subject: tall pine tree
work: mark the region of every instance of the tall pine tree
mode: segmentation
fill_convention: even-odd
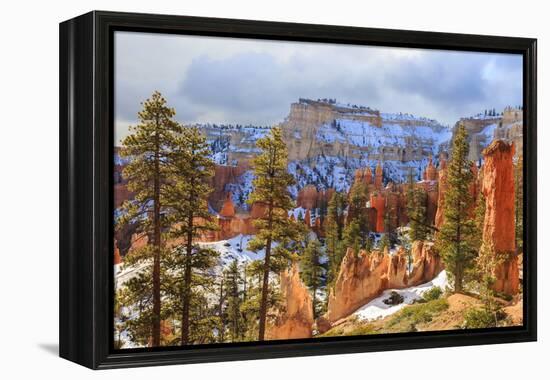
[[[328,259],[328,265],[327,282],[331,285],[335,280],[338,274],[341,262],[345,253],[345,249],[343,245],[344,217],[344,211],[346,207],[345,197],[340,192],[335,192],[332,196],[328,204],[326,221],[324,225],[326,238],[326,252]]]
[[[300,259],[301,277],[305,285],[309,288],[312,293],[313,314],[315,319],[320,313],[320,309],[317,300],[317,292],[321,290],[326,281],[326,268],[324,264],[323,256],[324,256],[320,242],[315,238],[309,241]]]
[[[230,342],[236,342],[242,340],[244,333],[244,321],[241,313],[241,309],[244,299],[244,280],[242,276],[238,261],[237,259],[234,259],[225,271],[225,292],[227,301],[226,312],[226,320],[229,330]]]
[[[294,179],[287,169],[287,149],[282,137],[282,130],[277,127],[271,129],[270,133],[257,141],[256,146],[261,149],[261,153],[254,158],[253,163],[254,175],[253,190],[249,198],[251,204],[257,203],[265,206],[265,214],[253,222],[258,232],[250,242],[248,248],[253,251],[265,250],[262,278],[259,317],[258,340],[264,341],[267,313],[269,289],[269,275],[273,268],[272,265],[281,263],[280,259],[289,253],[286,247],[289,240],[296,240],[297,230],[295,223],[288,218],[288,210],[293,209],[293,202],[288,191],[289,186],[294,185]],[[276,250],[272,249],[275,242],[279,243]]]
[[[472,216],[473,198],[470,192],[473,175],[471,169],[472,165],[468,158],[469,145],[465,128],[462,124],[458,126],[456,134],[453,140],[451,158],[447,170],[447,177],[448,189],[445,196],[444,209],[444,222],[438,234],[438,245],[448,273],[454,282],[454,292],[462,292],[464,287],[464,280],[466,272],[471,268],[477,255],[475,240],[475,222]]]
[[[194,262],[192,255],[200,253],[201,248],[192,243],[202,232],[216,229],[215,225],[209,221],[211,216],[208,210],[208,196],[212,191],[209,181],[213,175],[214,163],[210,157],[211,152],[205,137],[197,127],[187,127],[182,129],[176,140],[177,144],[171,153],[172,161],[171,169],[172,175],[167,196],[172,212],[172,228],[171,233],[173,237],[183,239],[183,252],[184,258],[182,263],[183,277],[182,313],[181,318],[182,327],[181,336],[181,345],[189,344],[189,310],[191,302],[191,295],[193,284],[192,274]],[[198,224],[197,220],[204,221]]]
[[[427,234],[426,219],[426,207],[427,195],[425,191],[422,187],[417,187],[414,182],[412,173],[409,173],[407,191],[407,214],[409,221],[410,233],[409,231],[411,242],[425,240]]]
[[[143,291],[148,292],[152,303],[152,309],[149,315],[151,324],[151,346],[160,346],[161,302],[161,253],[163,249],[162,230],[169,225],[164,216],[168,211],[165,197],[165,193],[171,179],[170,165],[172,161],[171,155],[176,145],[177,135],[181,130],[181,126],[173,119],[175,112],[173,108],[168,107],[166,100],[159,92],[154,92],[151,97],[142,104],[142,109],[138,114],[139,122],[137,126],[131,127],[131,134],[122,141],[121,156],[129,159],[129,163],[125,168],[123,174],[128,182],[128,189],[135,194],[134,199],[123,204],[121,208],[122,217],[119,222],[122,226],[127,223],[137,223],[139,231],[148,236],[150,244],[143,248],[141,254],[135,255],[145,262],[152,261],[151,285],[143,287]]]

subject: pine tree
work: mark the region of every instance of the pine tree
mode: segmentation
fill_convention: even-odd
[[[264,341],[267,314],[269,287],[269,274],[273,269],[280,270],[281,261],[289,255],[286,244],[291,240],[297,240],[298,231],[295,223],[288,218],[288,210],[293,209],[293,202],[288,191],[288,187],[294,184],[294,179],[287,169],[287,149],[282,137],[282,130],[277,127],[271,129],[270,134],[258,140],[256,144],[262,152],[253,159],[254,178],[253,183],[254,188],[249,199],[249,204],[258,203],[265,206],[265,214],[253,222],[258,232],[250,242],[248,248],[253,251],[265,250],[259,318],[258,340]],[[275,242],[279,243],[276,249],[272,249]],[[274,263],[277,267],[273,268]]]
[[[210,156],[210,149],[205,137],[197,127],[182,128],[181,134],[177,136],[176,146],[171,153],[172,162],[171,171],[172,176],[167,191],[167,196],[170,206],[173,211],[171,217],[172,226],[171,235],[176,238],[183,238],[184,258],[181,266],[184,273],[183,282],[183,306],[181,318],[182,327],[181,336],[181,345],[189,344],[189,310],[191,302],[191,295],[193,284],[192,274],[194,261],[192,256],[200,251],[199,247],[193,244],[193,240],[200,236],[201,232],[217,229],[213,223],[208,221],[211,217],[208,210],[208,196],[212,191],[209,181],[213,174],[214,164]],[[205,220],[203,223],[197,223],[197,219]]]
[[[410,172],[407,191],[407,214],[409,219],[410,235],[411,242],[425,240],[427,235],[426,218],[426,207],[427,195],[425,190],[421,187],[417,187],[413,179],[412,174]]]
[[[226,320],[229,330],[230,342],[236,342],[242,340],[244,331],[243,332],[244,322],[241,313],[241,309],[244,299],[243,300],[244,288],[243,290],[244,280],[236,258],[225,271],[225,292],[227,300],[226,313]]]
[[[345,253],[343,243],[344,217],[344,211],[346,206],[344,197],[340,192],[335,192],[331,198],[328,205],[326,221],[324,225],[326,237],[326,251],[328,259],[328,269],[327,280],[330,285],[332,285],[338,274],[341,261]]]
[[[447,177],[448,189],[445,196],[444,209],[444,222],[438,234],[438,245],[448,273],[454,282],[454,292],[463,292],[465,273],[470,269],[477,254],[475,247],[475,223],[471,214],[473,198],[470,192],[470,187],[473,177],[471,170],[471,162],[467,159],[469,147],[467,139],[467,133],[463,125],[459,125],[456,135],[453,141],[451,158],[447,170]]]
[[[361,236],[361,231],[359,222],[357,220],[353,220],[347,224],[344,230],[343,235],[344,246],[347,248],[352,248],[355,255],[358,255],[360,250],[363,248]]]
[[[166,101],[159,92],[154,92],[151,97],[142,104],[143,108],[138,114],[139,122],[137,126],[131,127],[131,134],[122,141],[121,156],[130,160],[123,173],[128,182],[128,190],[136,194],[134,199],[123,204],[121,208],[122,217],[119,221],[119,225],[124,225],[128,223],[135,223],[139,226],[138,231],[149,237],[150,244],[144,247],[141,253],[135,255],[145,262],[152,260],[151,286],[143,286],[141,290],[150,293],[142,295],[152,299],[152,308],[148,314],[151,325],[151,345],[155,347],[160,345],[161,302],[161,269],[160,265],[163,243],[161,231],[168,226],[168,221],[163,216],[168,212],[164,194],[166,190],[171,176],[169,168],[171,161],[171,153],[176,144],[176,136],[181,130],[180,124],[173,120],[175,113],[173,108],[168,107]]]
[[[326,269],[322,259],[323,257],[323,253],[320,242],[316,238],[309,241],[308,244],[300,258],[301,277],[305,285],[309,288],[312,293],[313,314],[315,319],[321,313],[317,302],[317,291],[321,289],[325,283],[326,279]]]

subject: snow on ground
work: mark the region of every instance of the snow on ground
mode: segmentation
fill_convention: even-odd
[[[378,297],[374,299],[352,314],[356,316],[361,320],[366,321],[370,321],[385,317],[395,313],[407,305],[411,304],[416,300],[421,299],[423,294],[427,291],[437,286],[444,290],[448,284],[447,278],[445,270],[444,270],[431,281],[420,285],[403,289],[390,289],[386,290]],[[389,298],[392,291],[399,293],[404,299],[403,303],[396,305],[388,305],[383,302],[384,300]]]
[[[217,241],[215,242],[199,243],[202,247],[206,247],[214,249],[220,253],[220,258],[225,266],[235,259],[238,259],[239,263],[250,262],[256,260],[263,259],[265,254],[264,250],[256,252],[250,251],[247,249],[248,243],[253,237],[253,235],[244,235],[240,234],[230,239]]]

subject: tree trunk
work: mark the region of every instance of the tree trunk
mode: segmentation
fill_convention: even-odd
[[[152,346],[156,347],[160,346],[160,317],[161,311],[160,288],[160,261],[161,239],[160,212],[160,152],[160,145],[158,131],[155,135],[155,164],[154,187],[154,206],[153,219],[154,231],[153,242],[155,249],[154,248],[153,269],[153,315],[152,338]]]
[[[194,213],[191,208],[188,213],[188,220],[186,242],[186,251],[183,288],[182,313],[182,322],[181,345],[187,345],[189,342],[189,321],[191,289],[192,273],[192,253],[193,245],[192,247],[194,224]],[[195,178],[193,176],[190,180],[191,188],[190,200],[189,204],[193,204],[194,199],[195,199],[193,190]]]
[[[260,311],[259,330],[259,341],[264,341],[267,310],[268,293],[270,265],[270,261],[272,238],[270,234],[266,243],[266,249],[263,272],[262,292],[261,297]],[[271,202],[269,205],[268,218],[268,229],[270,232],[272,228],[273,218],[273,205]]]
[[[193,230],[192,225],[190,221],[191,225],[187,232],[187,236],[186,255],[185,262],[183,291],[182,310],[182,322],[181,345],[185,345],[189,343],[189,320],[190,298],[190,293],[192,272],[191,263]]]

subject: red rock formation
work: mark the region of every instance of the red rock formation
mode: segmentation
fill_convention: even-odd
[[[486,209],[483,230],[483,249],[487,250],[496,256],[499,262],[495,271],[496,281],[494,285],[495,291],[513,295],[519,291],[519,273],[515,242],[515,194],[513,168],[514,145],[500,140],[495,140],[483,151],[484,161],[481,189],[486,199]]]
[[[386,200],[384,196],[380,193],[374,193],[370,195],[370,203],[372,208],[376,209],[376,222],[374,230],[379,233],[384,232],[384,226],[385,206]]]
[[[208,199],[209,203],[217,210],[220,209],[225,199],[226,185],[230,183],[234,183],[238,182],[238,178],[247,170],[249,169],[249,163],[243,160],[237,166],[223,165],[216,165],[214,169],[214,174],[211,180],[211,183],[213,190]]]
[[[332,324],[354,312],[359,308],[378,296],[386,289],[399,289],[416,285],[430,281],[443,270],[442,260],[434,248],[433,243],[418,242],[413,243],[413,254],[414,260],[411,275],[407,273],[408,260],[403,247],[391,256],[387,250],[383,253],[376,251],[369,253],[362,251],[357,255],[349,247],[341,264],[339,273],[334,286],[329,293],[328,308],[327,312],[318,322],[317,326],[326,330],[327,324]]]
[[[370,253],[363,251],[356,255],[352,248],[348,248],[347,252],[342,261],[340,270],[334,288],[330,290],[328,305],[328,309],[325,317],[331,324],[342,318],[347,316],[380,294],[381,291],[387,287],[387,280],[388,264],[390,259],[389,255],[385,255],[377,251]]]
[[[222,207],[219,213],[219,215],[225,218],[230,218],[234,217],[236,213],[235,211],[235,207],[232,200],[232,196],[231,192],[226,193],[226,197]]]
[[[403,288],[408,286],[407,261],[407,256],[405,251],[403,247],[400,247],[396,254],[390,256],[387,274],[387,288]],[[386,251],[385,254],[389,254]]]
[[[317,207],[317,200],[319,195],[315,186],[313,185],[307,185],[298,192],[297,199],[297,206],[307,209],[313,209]]]
[[[373,175],[370,167],[366,167],[364,170],[363,175],[363,179],[365,183],[366,184],[368,185],[373,183]]]
[[[381,190],[383,185],[383,170],[380,164],[380,162],[379,161],[375,169],[375,180],[374,184],[376,189],[379,190]]]
[[[429,181],[433,181],[437,180],[437,171],[432,161],[432,157],[430,155],[428,164],[425,170],[425,180]]]
[[[412,251],[413,263],[411,272],[408,279],[409,286],[412,286],[424,283],[430,281],[440,273],[444,268],[444,266],[441,258],[431,242],[415,241],[412,245]]]
[[[300,279],[297,265],[295,262],[290,269],[282,272],[280,276],[280,286],[282,298],[282,307],[276,311],[276,315],[274,323],[269,325],[266,334],[267,340],[312,338],[312,329],[314,322],[312,300],[308,290]]]
[[[305,215],[304,218],[304,222],[306,226],[310,228],[311,226],[311,214],[309,209],[306,209]]]
[[[122,258],[121,258],[119,249],[116,244],[116,242],[115,241],[114,248],[114,265],[117,265],[122,263]]]

